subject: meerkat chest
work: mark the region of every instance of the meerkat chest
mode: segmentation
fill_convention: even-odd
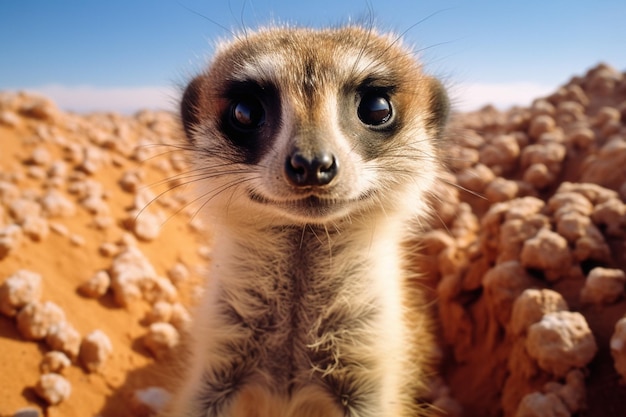
[[[237,253],[246,255],[234,257],[232,262],[220,272],[223,276],[222,295],[218,300],[227,318],[248,334],[247,346],[252,346],[258,361],[254,366],[266,369],[268,373],[285,383],[297,379],[300,372],[310,379],[312,363],[320,374],[337,367],[348,359],[350,351],[340,346],[360,340],[362,346],[371,346],[367,341],[384,314],[384,296],[378,292],[375,261],[369,254],[353,244],[349,246],[332,241],[332,237],[310,231],[297,230],[268,244],[253,248],[238,248]]]

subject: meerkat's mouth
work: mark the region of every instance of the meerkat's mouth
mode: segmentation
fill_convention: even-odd
[[[297,213],[297,214],[315,218],[324,217],[344,211],[354,205],[362,202],[371,198],[374,193],[368,190],[355,198],[350,199],[323,197],[316,195],[309,195],[301,198],[289,199],[280,201],[268,198],[252,191],[248,189],[248,195],[251,200],[258,203]]]

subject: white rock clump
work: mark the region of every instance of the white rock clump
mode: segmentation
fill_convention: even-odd
[[[188,269],[186,265],[178,261],[174,266],[167,271],[167,275],[173,284],[177,287],[188,279],[190,274]]]
[[[0,260],[6,256],[11,252],[17,249],[21,243],[23,236],[23,232],[20,226],[16,224],[10,224],[0,229]]]
[[[62,352],[53,350],[45,354],[40,364],[40,370],[43,374],[50,373],[55,373],[60,374],[64,372],[71,364],[71,360]]]
[[[544,394],[537,392],[533,392],[533,393],[526,395],[519,404],[515,417],[570,417],[571,413],[569,411],[557,395],[553,393]]]
[[[131,302],[142,298],[142,288],[146,286],[146,283],[154,280],[157,276],[155,269],[150,262],[139,249],[133,246],[129,246],[114,258],[110,271],[111,277],[111,287],[113,291],[116,302],[121,306],[128,306]]]
[[[100,330],[94,330],[83,338],[80,349],[80,359],[88,372],[96,372],[103,368],[107,360],[111,355],[113,350],[111,342],[107,335]]]
[[[513,304],[509,326],[513,334],[517,336],[525,334],[530,326],[540,321],[545,314],[560,311],[568,311],[568,306],[566,302],[558,292],[548,289],[525,289]]]
[[[622,379],[626,380],[626,316],[617,321],[614,332],[610,340],[610,347],[615,369],[619,375],[621,375]]]
[[[81,343],[81,335],[72,325],[65,321],[57,323],[50,326],[46,339],[46,343],[51,349],[60,351],[64,353],[74,360],[78,357]]]
[[[142,211],[140,210],[133,210],[129,212],[129,217],[126,222],[131,225],[133,233],[140,239],[144,241],[151,241],[157,238],[161,230],[161,227],[164,221],[163,216],[159,213],[153,213],[147,210]]]
[[[26,219],[30,217],[40,217],[42,212],[41,205],[35,201],[27,198],[19,198],[12,201],[8,206],[8,211],[14,221],[18,224],[23,224]]]
[[[622,203],[618,198],[611,198],[608,200],[595,206],[592,214],[592,218],[595,224],[606,226],[606,232],[608,236],[623,237],[626,233],[626,204]]]
[[[52,326],[53,326],[66,320],[65,314],[59,306],[49,300],[45,302],[33,302],[26,305],[17,315],[17,327],[23,337],[28,340],[40,340],[45,338],[48,334]]]
[[[76,211],[75,204],[59,191],[52,189],[47,192],[41,199],[41,204],[44,211],[48,217],[64,217],[66,218],[75,215]]]
[[[17,271],[12,275],[6,279],[0,287],[0,312],[10,317],[14,317],[21,308],[30,303],[34,303],[40,301],[42,292],[42,279],[41,275],[25,269],[22,269]]]
[[[60,374],[52,373],[48,373],[40,376],[40,377],[35,388],[35,392],[50,405],[56,405],[67,399],[70,395],[71,391],[71,385],[69,381]]]
[[[189,312],[185,306],[178,302],[172,304],[171,317],[169,321],[172,325],[180,331],[184,331],[188,329],[191,322],[191,316]]]
[[[543,391],[547,393],[555,393],[571,413],[577,413],[585,409],[586,403],[586,398],[585,375],[579,368],[569,371],[565,378],[565,383],[555,382],[549,382],[544,385]]]
[[[528,329],[528,334],[525,342],[526,350],[531,357],[536,360],[540,368],[558,377],[563,377],[573,368],[582,368],[588,364],[597,352],[597,346],[593,335],[584,317],[578,312],[558,311],[544,315],[539,322],[531,325]]]
[[[161,322],[150,324],[148,332],[144,337],[143,341],[146,348],[158,359],[164,358],[173,348],[177,346],[180,340],[180,335],[177,329],[169,323]]]
[[[590,271],[585,281],[585,284],[580,293],[581,301],[586,303],[601,304],[611,304],[618,300],[624,293],[626,281],[626,273],[622,270],[597,267]]]
[[[81,284],[78,289],[78,290],[83,296],[91,298],[98,298],[104,295],[108,290],[110,286],[111,282],[111,278],[106,270],[99,270],[89,279]]]
[[[566,239],[556,233],[544,228],[539,231],[536,236],[524,242],[520,258],[522,265],[527,268],[543,270],[547,280],[552,281],[556,280],[564,276],[569,272],[572,262],[572,257]]]
[[[49,225],[47,220],[42,217],[36,216],[30,216],[25,218],[21,226],[24,233],[26,235],[32,240],[36,242],[39,242],[45,239],[49,235],[50,229]]]
[[[150,324],[157,322],[170,322],[172,315],[172,304],[165,301],[158,301],[153,304],[151,311],[147,314],[146,321]]]

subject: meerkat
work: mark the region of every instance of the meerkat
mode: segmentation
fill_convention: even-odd
[[[190,357],[183,382],[163,417],[396,417],[426,415],[420,398],[424,397],[434,343],[426,307],[406,268],[402,244],[413,218],[424,219],[430,212],[429,196],[441,168],[440,143],[448,113],[448,99],[441,83],[424,73],[413,53],[394,36],[381,34],[370,28],[352,26],[327,29],[276,27],[246,33],[218,46],[210,66],[188,84],[181,101],[181,117],[187,143],[193,154],[193,176],[214,230],[213,258],[206,290],[194,319]]]

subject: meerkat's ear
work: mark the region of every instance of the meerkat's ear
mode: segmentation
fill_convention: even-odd
[[[203,91],[205,77],[201,75],[193,79],[186,88],[180,103],[180,112],[182,125],[188,140],[193,142],[193,137],[194,127],[198,124],[202,113],[203,101],[204,96]]]
[[[436,136],[439,137],[445,128],[448,119],[450,108],[450,104],[448,95],[442,83],[435,78],[429,78],[430,90],[430,110],[431,116],[428,121],[429,127],[434,130]]]

